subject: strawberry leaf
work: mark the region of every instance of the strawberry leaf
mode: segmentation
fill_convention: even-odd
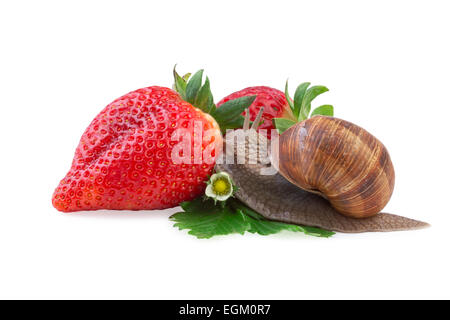
[[[222,132],[225,133],[227,129],[235,129],[242,128],[244,124],[244,117],[240,115],[238,117],[234,118],[234,119],[221,124],[220,127],[222,128],[223,126]]]
[[[210,212],[214,211],[214,213],[217,209],[215,205],[214,201],[209,200],[207,201],[202,198],[197,198],[197,199],[180,203],[181,208],[185,211],[188,212]]]
[[[249,228],[249,224],[242,212],[235,212],[229,207],[215,206],[213,201],[209,200],[204,202],[201,198],[191,201],[194,203],[184,204],[183,209],[188,211],[177,213],[171,216],[170,220],[175,221],[174,227],[178,227],[180,230],[187,229],[191,230],[188,233],[195,236],[200,239],[207,239],[219,235],[225,235],[235,233],[244,234]]]
[[[182,78],[186,83],[192,74],[191,73],[186,73]]]
[[[295,114],[294,111],[294,105],[289,95],[288,86],[288,81],[287,79],[285,86],[285,97],[293,114]]]
[[[297,232],[302,232],[308,235],[320,237],[330,237],[335,234],[334,232],[325,230],[319,228],[289,224],[286,223],[268,220],[261,215],[244,204],[238,200],[232,198],[231,206],[237,210],[242,212],[246,217],[250,225],[250,227],[247,231],[251,233],[256,233],[262,235],[268,235],[278,233],[284,230],[288,231]]]
[[[300,226],[273,221],[268,220],[235,198],[230,199],[226,202],[217,205],[211,200],[204,201],[201,197],[189,202],[183,202],[181,206],[184,212],[176,213],[169,218],[175,222],[174,227],[178,227],[181,230],[188,229],[190,234],[200,239],[207,239],[219,235],[224,235],[236,233],[243,234],[246,232],[264,235],[274,234],[283,231],[302,232],[308,235],[320,237],[331,237],[335,232],[323,230],[319,228]]]
[[[316,108],[312,111],[311,116],[312,117],[316,115],[333,116],[334,114],[334,109],[332,105],[323,105]]]
[[[319,115],[333,116],[334,110],[331,105],[324,105],[317,107],[311,114],[311,102],[319,95],[329,90],[324,86],[317,86],[309,87],[311,83],[307,82],[301,83],[296,89],[293,104],[290,99],[288,91],[288,82],[286,82],[285,91],[285,96],[292,111],[294,120],[287,118],[289,117],[281,118],[273,118],[273,124],[280,134],[298,122],[305,120],[312,116]]]
[[[329,89],[324,86],[314,86],[310,88],[309,88],[306,92],[301,103],[300,116],[300,121],[307,119],[310,113],[311,105],[312,100],[316,98],[319,95],[323,93],[329,91],[327,90]]]
[[[320,229],[314,230],[317,228],[307,227],[301,226],[266,220],[256,220],[248,217],[250,225],[250,229],[246,231],[252,233],[256,233],[260,235],[269,235],[278,233],[284,230],[294,232],[302,232],[307,235],[319,237],[324,237],[328,238],[335,234],[334,232],[324,230]]]
[[[302,232],[303,232],[307,235],[312,236],[329,238],[336,234],[336,233],[332,231],[326,230],[320,228],[307,226],[301,226]]]
[[[196,96],[193,105],[198,108],[207,113],[210,111],[213,103],[213,97],[210,88],[210,84],[209,79],[207,76],[204,85],[201,87]]]
[[[237,123],[235,122],[241,120],[236,120],[244,111],[246,109],[251,105],[256,98],[256,96],[245,96],[236,99],[230,100],[226,102],[218,108],[211,114],[215,119],[218,123],[223,132],[226,129],[234,128],[230,125]]]
[[[287,130],[288,129],[292,126],[296,124],[296,122],[292,120],[284,118],[273,118],[273,122],[275,127],[276,127],[280,134]]]
[[[297,88],[294,95],[294,116],[298,119],[301,112],[302,107],[304,98],[306,91],[310,84],[309,82],[305,82],[305,83],[300,84]]]
[[[176,66],[175,64],[173,71],[174,78],[174,82],[173,89],[179,93],[183,100],[186,100],[186,88],[187,82],[186,84],[187,79],[182,78],[176,71]]]
[[[186,101],[194,105],[196,97],[202,84],[203,70],[199,70],[193,75],[187,83],[186,90]]]

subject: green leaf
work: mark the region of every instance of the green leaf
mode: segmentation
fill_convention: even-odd
[[[186,73],[182,78],[186,83],[192,74],[191,73]]]
[[[334,109],[332,105],[323,105],[316,108],[312,111],[311,116],[312,117],[316,115],[333,116],[334,114]]]
[[[273,122],[275,126],[275,127],[279,132],[281,134],[292,126],[296,124],[296,122],[295,121],[283,118],[273,118]]]
[[[319,237],[323,237],[328,238],[336,234],[334,233],[336,232],[326,230],[319,228],[306,226],[302,226],[300,227],[304,230],[302,231],[307,235]]]
[[[213,114],[215,111],[217,109],[215,104],[213,103],[211,103],[211,104],[208,111],[209,114]]]
[[[244,234],[249,228],[249,223],[242,212],[235,212],[229,207],[214,206],[212,209],[207,203],[204,209],[202,208],[200,203],[201,199],[191,201],[196,203],[189,205],[184,204],[184,207],[191,211],[180,212],[171,216],[170,219],[175,222],[174,226],[179,228],[180,230],[187,229],[191,230],[188,233],[195,236],[200,239],[207,239],[219,235],[225,235],[235,233]],[[197,212],[193,210],[197,208]],[[207,201],[213,203],[213,201]]]
[[[190,102],[188,103],[194,104],[195,100],[202,83],[203,71],[204,70],[199,70],[192,76],[187,84],[186,89],[186,97],[185,101]]]
[[[275,234],[280,232],[284,230],[294,232],[302,232],[308,235],[320,237],[330,237],[336,233],[318,228],[294,225],[281,222],[271,221],[266,219],[261,215],[244,204],[238,200],[233,199],[231,205],[234,209],[241,211],[246,217],[250,225],[250,227],[247,231],[251,233],[256,233],[262,235],[266,235]]]
[[[310,112],[312,99],[313,100],[314,99],[319,95],[323,93],[329,91],[327,90],[329,89],[324,86],[313,86],[307,90],[303,98],[303,100],[301,104],[300,121],[301,121],[308,118]]]
[[[210,81],[207,76],[205,82],[202,86],[203,70],[200,70],[191,77],[190,73],[186,74],[182,77],[177,73],[174,66],[174,80],[175,78],[174,88],[180,95],[184,100],[190,103],[196,107],[207,113],[212,112],[215,108],[213,96],[210,89]]]
[[[244,117],[241,115],[239,115],[239,116],[227,122],[221,123],[220,126],[222,133],[225,133],[227,129],[238,129],[243,127],[244,123]]]
[[[187,212],[201,212],[205,213],[210,212],[217,209],[215,204],[214,201],[210,200],[204,200],[200,197],[195,199],[191,201],[182,202],[180,205],[183,210]]]
[[[176,71],[176,65],[175,65],[173,70],[174,80],[174,89],[179,93],[183,100],[187,99],[186,98],[186,80],[179,76],[179,75]]]
[[[310,84],[309,82],[304,82],[299,85],[296,89],[294,96],[294,112],[293,110],[294,115],[298,120],[301,113],[302,105],[306,91]]]
[[[293,113],[294,113],[294,105],[289,95],[288,85],[288,81],[287,79],[285,86],[285,97],[289,105],[289,106]]]
[[[266,235],[275,234],[280,232],[284,230],[294,232],[303,232],[302,228],[299,226],[277,222],[265,220],[257,220],[248,217],[250,225],[250,229],[246,231],[252,233],[256,233],[262,235]]]
[[[250,229],[246,231],[252,233],[256,233],[262,235],[269,235],[278,233],[282,231],[301,232],[306,235],[319,237],[323,237],[327,238],[332,236],[336,233],[333,232],[317,228],[300,226],[296,225],[273,221],[265,220],[255,220],[249,217]]]
[[[209,79],[207,76],[204,84],[200,89],[197,95],[193,104],[196,107],[200,109],[205,112],[208,112],[211,108],[212,103],[213,105],[213,97],[210,88],[210,84]]]
[[[175,222],[174,227],[178,227],[181,230],[188,229],[190,234],[195,236],[200,239],[207,239],[217,235],[225,235],[235,233],[244,234],[246,230],[251,233],[256,233],[262,235],[268,235],[277,233],[283,231],[302,232],[308,235],[320,237],[330,237],[336,233],[313,227],[300,226],[268,220],[261,215],[250,208],[236,198],[231,198],[224,202],[216,204],[211,200],[204,200],[200,197],[192,201],[181,203],[181,207],[185,211],[176,213],[169,218]]]
[[[246,215],[256,220],[265,220],[265,218],[261,215],[255,211],[250,208],[239,200],[235,199],[237,198],[233,198],[228,201],[228,204],[236,210],[240,210],[242,212]]]
[[[219,124],[222,130],[228,129],[227,124],[234,123],[239,116],[244,112],[244,110],[250,106],[256,98],[256,96],[246,96],[231,100],[226,102],[218,108],[211,114]]]

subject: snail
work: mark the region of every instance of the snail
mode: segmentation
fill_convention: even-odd
[[[325,116],[314,116],[291,127],[282,134],[279,139],[279,171],[290,182],[307,191],[319,194],[328,200],[337,211],[344,215],[356,218],[362,218],[372,216],[380,212],[388,202],[393,192],[395,178],[394,169],[387,149],[379,140],[362,128],[352,123],[336,118]]]
[[[378,140],[363,129],[349,122],[332,117],[316,116],[293,126],[280,135],[279,146],[272,155],[269,154],[270,144],[265,135],[257,132],[256,120],[250,129],[247,118],[243,129],[231,131],[225,136],[225,153],[227,157],[234,157],[234,164],[227,161],[216,165],[216,170],[228,172],[238,188],[234,196],[269,220],[318,227],[329,230],[348,233],[378,231],[393,231],[417,229],[427,227],[427,223],[387,213],[379,213],[390,199],[394,184],[394,170],[386,149]],[[242,133],[246,133],[246,144],[234,146],[234,138]],[[269,170],[273,165],[279,170],[273,175],[261,174],[262,170]],[[238,160],[243,153],[246,161]],[[277,156],[280,162],[271,161]]]

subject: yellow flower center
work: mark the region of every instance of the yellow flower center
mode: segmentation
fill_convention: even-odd
[[[224,194],[228,193],[230,187],[226,180],[220,179],[216,179],[218,180],[214,181],[213,186],[214,192],[218,194]]]

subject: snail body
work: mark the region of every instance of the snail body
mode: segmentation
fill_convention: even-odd
[[[346,216],[354,218],[364,218],[372,216],[380,212],[388,202],[393,192],[395,179],[394,169],[388,151],[380,141],[361,127],[347,121],[336,118],[323,116],[315,116],[291,127],[279,136],[278,162],[279,171],[287,180],[306,191],[318,194],[327,199],[338,212]]]

